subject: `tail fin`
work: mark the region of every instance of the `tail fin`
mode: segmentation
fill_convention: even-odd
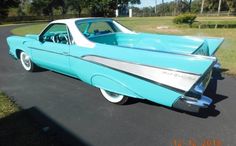
[[[207,41],[209,48],[209,55],[212,56],[214,55],[221,45],[223,43],[224,39],[225,38],[205,38],[206,42]]]

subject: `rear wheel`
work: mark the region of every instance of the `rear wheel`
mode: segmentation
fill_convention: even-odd
[[[20,54],[20,60],[23,67],[26,71],[31,72],[35,71],[36,66],[35,65],[31,60],[29,55],[22,51]]]
[[[110,102],[116,104],[124,104],[128,101],[128,97],[127,97],[123,95],[112,92],[102,89],[100,89],[101,92],[104,97]]]

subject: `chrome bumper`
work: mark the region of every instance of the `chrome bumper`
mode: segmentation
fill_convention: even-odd
[[[219,61],[216,57],[217,56],[212,56],[216,58],[216,61],[213,67],[214,69],[219,70],[221,69],[221,65]]]
[[[211,105],[212,101],[212,99],[206,96],[202,95],[201,98],[198,99],[196,98],[185,96],[182,97],[173,104],[173,106],[174,108],[190,112],[199,112],[201,108],[207,108]]]
[[[221,64],[217,61],[214,66],[214,69],[218,69],[217,70],[221,69]]]

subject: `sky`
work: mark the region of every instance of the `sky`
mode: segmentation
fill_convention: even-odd
[[[155,6],[155,0],[141,0],[141,4],[139,5],[135,5],[133,6],[142,7]],[[157,0],[157,4],[159,4],[163,1],[162,0]],[[170,0],[164,0],[166,2],[172,1]]]

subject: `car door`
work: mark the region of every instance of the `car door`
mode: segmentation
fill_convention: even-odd
[[[51,24],[43,31],[39,37],[39,39],[38,44],[31,44],[30,49],[31,47],[32,59],[41,66],[61,73],[68,74],[68,76],[71,72],[69,62],[70,45],[71,45],[69,36],[69,31],[66,25],[64,24]]]

